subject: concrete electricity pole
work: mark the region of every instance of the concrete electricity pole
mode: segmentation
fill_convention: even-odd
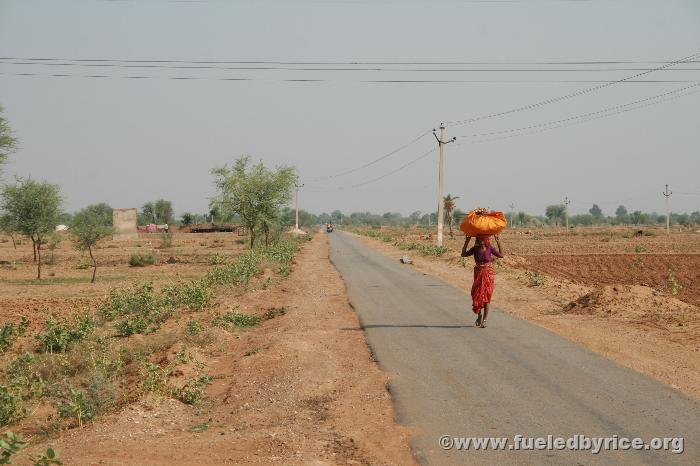
[[[514,211],[515,206],[512,202],[509,206],[511,209],[510,221],[510,225],[511,229],[513,227],[513,223]]]
[[[661,193],[665,196],[666,219],[666,230],[667,234],[670,234],[670,214],[669,199],[672,193],[669,189],[669,185],[667,183],[665,186],[665,191]]]
[[[295,190],[296,188],[295,195],[296,215],[295,226],[295,230],[299,230],[299,202],[298,204],[299,196],[299,189],[304,186],[303,182],[302,184],[295,184]]]
[[[566,232],[568,235],[569,231],[568,210],[568,206],[570,203],[570,199],[569,201],[568,197],[565,197],[564,205],[565,209],[564,213],[565,213]]]
[[[438,198],[438,221],[437,246],[443,246],[443,226],[444,208],[443,204],[444,192],[444,146],[447,144],[455,141],[457,137],[453,137],[450,141],[444,141],[445,129],[444,124],[441,123],[440,128],[440,136],[439,138],[433,128],[433,133],[439,145],[439,175]]]

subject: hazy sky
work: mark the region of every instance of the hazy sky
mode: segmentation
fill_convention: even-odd
[[[431,133],[376,164],[340,177],[318,179],[365,165],[446,121],[461,121],[505,112],[631,76],[700,52],[700,1],[593,0],[589,1],[525,0],[520,1],[324,0],[177,1],[157,0],[70,1],[0,0],[0,101],[21,145],[3,172],[6,181],[19,174],[60,184],[70,211],[101,200],[115,207],[135,207],[160,197],[172,200],[177,211],[205,212],[213,191],[210,169],[248,153],[270,165],[294,164],[306,185],[301,194],[302,207],[312,211],[428,212],[437,206],[437,151],[377,182],[357,186],[398,169],[437,145]],[[624,82],[545,105],[447,128],[447,137],[459,136],[446,152],[446,192],[460,197],[457,206],[465,210],[477,206],[542,213],[545,206],[570,197],[572,212],[585,212],[595,201],[610,215],[620,202],[633,209],[663,211],[663,185],[671,184],[673,211],[700,210],[700,86],[649,100],[643,100],[700,83],[700,54],[696,60],[642,76],[635,82]],[[121,60],[125,62],[80,62],[75,59]],[[201,62],[267,62],[197,64]]]

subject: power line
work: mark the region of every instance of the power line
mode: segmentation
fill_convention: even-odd
[[[596,111],[569,117],[564,119],[556,120],[529,126],[489,132],[485,133],[458,135],[457,137],[461,138],[480,137],[511,133],[541,127],[548,126],[604,113],[612,112],[612,111],[633,106],[641,103],[658,99],[666,96],[676,94],[694,88],[699,87],[700,83],[642,99],[625,104],[615,106]],[[689,95],[694,93],[685,93],[684,95]],[[618,114],[620,112],[612,114]]]
[[[692,92],[687,92],[683,94],[673,95],[671,97],[630,108],[626,108],[617,112],[605,114],[583,120],[557,126],[546,127],[538,130],[525,133],[515,134],[488,139],[483,140],[471,141],[455,144],[455,147],[470,144],[475,144],[498,141],[512,138],[537,134],[556,129],[559,129],[586,123],[600,119],[663,103],[686,96],[699,93],[700,89]],[[327,191],[338,189],[339,190],[361,187],[375,182],[390,176],[410,166],[426,157],[437,149],[433,148],[405,164],[400,166],[393,170],[382,175],[364,182],[351,185],[327,189]],[[687,89],[680,89],[675,91],[671,91],[667,93],[641,100],[639,102],[679,92]],[[567,118],[559,121],[566,121],[571,120],[571,118]],[[625,107],[632,104],[624,104]],[[690,86],[689,88],[696,86]]]
[[[547,99],[536,103],[519,107],[509,110],[480,116],[458,121],[454,121],[447,124],[449,126],[456,126],[463,125],[483,120],[529,110],[550,104],[573,98],[606,88],[619,83],[627,82],[648,74],[694,59],[700,56],[699,52],[681,59],[666,63],[665,65],[649,70],[618,80],[592,87],[554,98]]]
[[[592,83],[610,83],[610,80],[498,80],[494,79],[482,80],[414,79],[360,79],[342,80],[318,78],[305,78],[293,79],[271,78],[233,77],[174,76],[161,76],[133,75],[121,76],[100,74],[94,75],[84,75],[61,73],[46,74],[38,73],[14,73],[0,72],[3,76],[64,78],[120,79],[137,80],[147,80],[151,79],[160,80],[191,81],[217,81],[240,82],[276,82],[299,83],[327,83],[336,82],[382,84],[493,84],[530,83],[534,84],[549,83],[569,84]],[[664,79],[662,80],[634,80],[626,81],[625,84],[650,83],[698,83],[700,80]]]
[[[331,175],[315,177],[308,178],[314,180],[332,179],[356,172],[362,169],[366,168],[375,164],[403,150],[417,142],[424,137],[430,133],[430,131],[426,131],[418,136],[407,143],[369,162],[355,168],[351,169]]]
[[[437,73],[454,72],[464,73],[483,72],[495,73],[508,72],[605,72],[636,71],[648,71],[648,68],[524,68],[419,68],[356,67],[331,68],[327,67],[310,67],[306,65],[299,65],[295,67],[272,64],[265,66],[223,66],[217,64],[166,64],[157,62],[128,64],[129,63],[103,62],[105,63],[91,62],[32,61],[9,61],[0,57],[0,64],[26,66],[80,67],[92,67],[125,68],[129,69],[138,68],[156,69],[215,70],[262,71],[325,71],[348,72],[354,71],[385,72],[395,72],[399,73],[412,72],[433,72]],[[679,69],[666,69],[658,71],[700,71],[700,68],[681,68]],[[339,65],[324,65],[328,66],[341,66]]]
[[[513,134],[505,136],[488,139],[466,142],[455,145],[459,146],[467,144],[477,144],[498,141],[518,137],[537,134],[556,129],[559,129],[586,123],[597,120],[648,107],[671,101],[686,96],[698,93],[700,90],[683,94],[677,95],[661,100],[649,103],[635,107],[601,115],[567,124],[557,126],[545,127],[536,131],[517,134]]]
[[[392,175],[408,167],[425,158],[429,155],[437,150],[437,147],[434,147],[408,162],[387,173],[367,181],[351,185],[342,186],[330,188],[326,189],[326,191],[337,190],[345,190],[360,187],[379,181]]]
[[[69,58],[29,57],[0,57],[0,60],[17,60],[47,62],[57,61],[64,62],[82,62],[86,63],[97,62],[120,63],[136,63],[209,64],[249,64],[254,65],[258,64],[277,65],[348,65],[395,65],[399,66],[416,65],[430,66],[439,65],[596,65],[641,64],[671,64],[676,62],[655,60],[646,61],[630,60],[600,60],[578,61],[574,60],[564,61],[371,61],[290,61],[268,60],[172,60],[158,59],[123,59]],[[690,60],[683,60],[687,63],[700,63],[700,61]]]

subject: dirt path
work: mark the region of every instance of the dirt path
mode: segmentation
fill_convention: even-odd
[[[408,445],[409,432],[395,424],[391,399],[386,389],[386,377],[372,360],[362,332],[347,331],[358,327],[357,316],[348,304],[344,284],[328,259],[328,243],[325,235],[318,235],[298,256],[294,272],[278,286],[249,293],[239,301],[244,310],[283,305],[289,310],[286,315],[266,322],[262,327],[242,332],[230,339],[223,337],[206,350],[209,373],[219,376],[208,390],[208,402],[194,409],[172,399],[147,398],[118,413],[104,417],[82,429],[74,429],[55,439],[33,447],[31,453],[50,445],[58,450],[65,464],[77,465],[264,464],[337,464],[414,465]]]
[[[659,296],[648,287],[621,286],[609,287],[602,290],[548,277],[543,285],[535,287],[527,286],[523,271],[507,267],[497,267],[497,284],[493,303],[500,309],[535,323],[639,372],[651,376],[696,399],[700,399],[700,317],[696,307],[671,298]],[[435,276],[457,288],[467,291],[471,286],[471,261],[463,268],[455,258],[448,260],[422,257],[415,253],[410,253],[414,268],[424,273]],[[397,259],[407,253],[390,244],[366,237],[357,236],[363,243],[384,254]],[[580,310],[574,309],[570,312],[561,311],[574,300],[591,301]],[[465,302],[465,311],[470,309]],[[518,260],[512,256],[508,260]]]

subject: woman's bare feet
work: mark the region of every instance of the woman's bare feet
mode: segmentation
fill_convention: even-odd
[[[481,326],[481,321],[482,317],[480,312],[475,322],[475,326],[477,327]]]
[[[483,319],[480,323],[479,327],[482,328],[486,328],[486,319]]]

